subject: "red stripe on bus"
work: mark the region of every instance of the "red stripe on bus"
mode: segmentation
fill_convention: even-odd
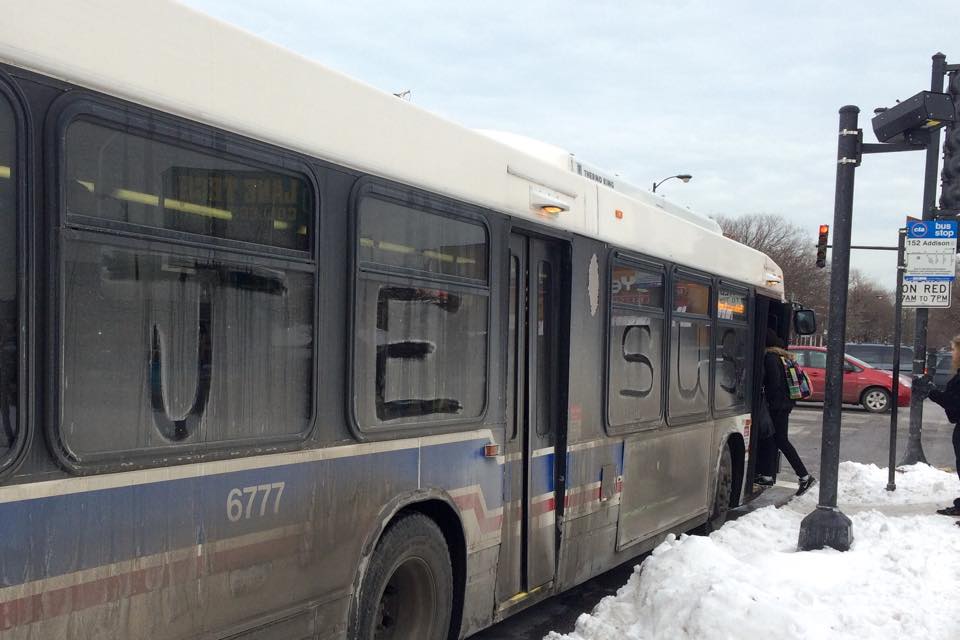
[[[488,534],[500,530],[502,523],[502,513],[490,516],[486,515],[486,506],[481,492],[477,491],[471,493],[459,495],[453,498],[461,512],[474,511],[481,533],[482,534]]]
[[[302,535],[296,534],[273,540],[250,544],[198,557],[187,558],[168,564],[136,570],[55,589],[5,602],[0,602],[0,631],[49,619],[179,584],[198,580],[205,577],[298,554],[301,547]]]
[[[555,498],[551,495],[549,498],[531,503],[530,510],[531,517],[536,517],[555,510]]]
[[[599,501],[601,496],[601,488],[597,487],[596,489],[590,490],[586,490],[571,494],[565,495],[564,504],[566,508],[581,506],[581,505],[595,501]]]

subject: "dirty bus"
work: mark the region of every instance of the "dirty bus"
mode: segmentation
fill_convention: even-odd
[[[470,131],[174,3],[58,3],[41,0],[0,27],[0,639],[357,638],[461,638],[648,550],[669,533],[714,527],[753,490],[750,420],[764,329],[790,332],[779,269],[768,257],[723,237],[714,223],[644,194],[528,140]]]

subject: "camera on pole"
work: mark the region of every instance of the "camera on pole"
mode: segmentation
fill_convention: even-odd
[[[956,112],[951,95],[946,93],[927,91],[922,91],[908,99],[898,103],[892,107],[880,110],[872,120],[873,130],[880,143],[905,142],[916,144],[926,144],[928,133],[956,120]]]
[[[829,233],[829,225],[821,224],[819,227],[819,235],[817,249],[816,266],[819,268],[824,268],[826,264],[826,256]]]

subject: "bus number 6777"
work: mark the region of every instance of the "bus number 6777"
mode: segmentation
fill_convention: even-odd
[[[285,485],[284,481],[270,484],[264,484],[231,489],[227,497],[226,507],[228,519],[232,522],[237,522],[243,519],[250,519],[254,517],[262,517],[266,515],[271,495],[273,495],[272,510],[274,514],[279,513],[280,502]],[[259,495],[259,512],[255,507]]]

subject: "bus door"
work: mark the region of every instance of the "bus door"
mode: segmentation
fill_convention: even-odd
[[[767,330],[772,329],[787,342],[789,341],[792,312],[792,305],[757,293],[754,304],[753,334],[754,338],[754,369],[752,394],[753,402],[751,409],[754,425],[762,400],[762,389],[764,374],[764,360]],[[753,485],[752,480],[756,475],[758,467],[763,468],[767,463],[760,464],[760,456],[776,456],[777,461],[774,465],[775,469],[780,469],[780,452],[775,448],[761,448],[757,430],[752,430],[750,435],[748,467],[746,473],[746,496],[751,495],[755,489],[762,489]]]
[[[558,396],[560,357],[562,252],[560,244],[515,233],[511,237],[508,269],[509,295],[507,414],[504,503],[501,558],[497,582],[497,603],[507,608],[553,579],[556,571],[556,446],[560,419]]]

